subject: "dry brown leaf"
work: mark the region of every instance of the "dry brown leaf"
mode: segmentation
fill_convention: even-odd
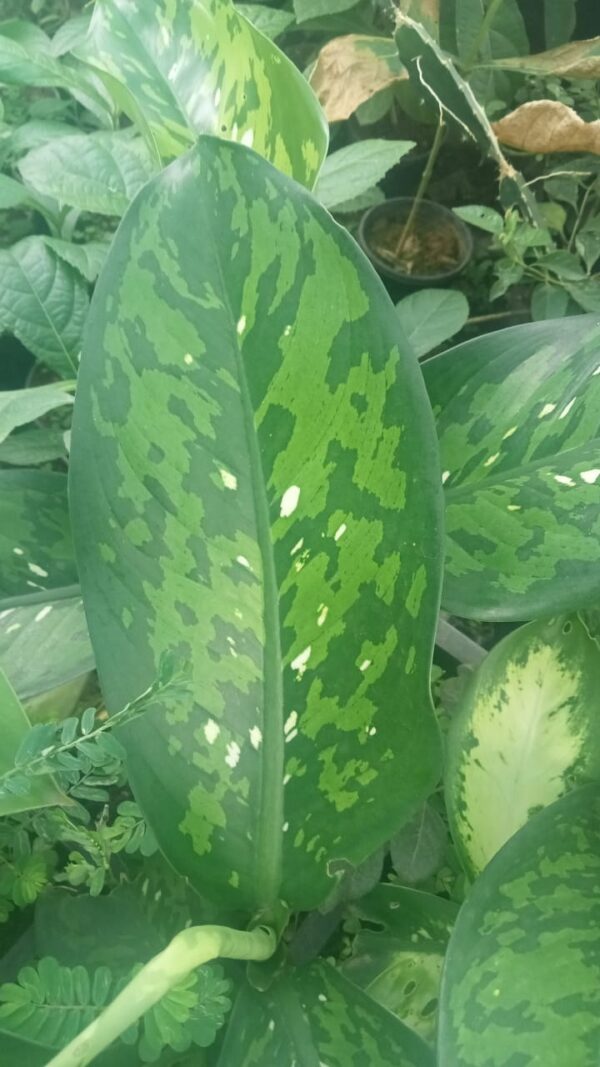
[[[589,79],[594,80],[600,78],[600,36],[590,39],[575,41],[545,52],[522,57],[513,57],[494,60],[490,65],[507,70],[518,70],[524,73],[531,73],[542,77],[546,76],[563,77],[574,79]]]
[[[359,106],[378,92],[396,82],[407,78],[407,74],[400,63],[395,45],[393,40],[352,34],[332,39],[321,49],[310,78],[310,83],[318,98],[329,122],[341,121],[353,114]]]
[[[547,100],[540,100],[524,104],[498,121],[491,125],[500,142],[511,147],[534,153],[581,152],[600,154],[600,119],[589,123],[581,119],[573,109],[559,102]]]

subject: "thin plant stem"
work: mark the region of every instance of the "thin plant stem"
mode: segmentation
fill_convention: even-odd
[[[491,29],[494,20],[504,1],[505,0],[491,0],[483,18],[478,32],[474,41],[464,61],[463,67],[468,74],[476,62],[484,42]]]
[[[569,240],[567,247],[567,251],[571,252],[572,250],[575,239],[581,225],[588,200],[596,184],[595,179],[588,187],[583,197],[581,206],[576,218]]]
[[[85,1067],[149,1010],[180,981],[201,965],[218,958],[262,961],[271,957],[277,945],[274,932],[266,928],[257,928],[249,932],[218,926],[190,927],[179,932],[165,949],[148,962],[118,995],[107,1008],[48,1063],[47,1067]]]
[[[395,259],[399,259],[415,221],[418,210],[427,190],[440,149],[443,137],[444,123],[441,115],[428,158],[407,220],[402,230],[395,252]]]
[[[446,652],[459,662],[471,668],[477,667],[485,658],[487,654],[486,650],[451,624],[448,620],[440,615],[436,636],[436,645]]]
[[[493,313],[478,316],[470,317],[464,325],[472,325],[509,318],[518,317],[523,317],[528,318],[530,314],[529,310],[524,309],[516,310]]]
[[[81,597],[81,588],[79,584],[71,585],[47,589],[41,589],[37,592],[20,594],[0,600],[0,613],[10,609],[33,606],[63,600]]]

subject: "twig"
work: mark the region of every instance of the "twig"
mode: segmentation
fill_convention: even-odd
[[[407,220],[402,230],[395,252],[395,257],[398,261],[414,224],[418,210],[426,191],[440,150],[444,128],[443,118],[440,113],[438,124],[430,152]]]

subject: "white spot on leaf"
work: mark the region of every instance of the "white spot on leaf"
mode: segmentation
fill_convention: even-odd
[[[365,659],[359,666],[359,670],[362,672],[366,671],[371,664],[373,662],[369,659]]]
[[[317,624],[320,628],[325,622],[328,614],[328,607],[325,605],[320,605],[318,610],[319,612],[317,620]]]
[[[557,405],[554,403],[546,403],[541,410],[538,416],[538,420],[539,419],[543,418],[550,414],[555,410]]]
[[[291,485],[283,494],[280,505],[280,517],[289,517],[295,511],[299,501],[301,489],[295,485]]]
[[[29,570],[37,576],[46,578],[48,577],[48,573],[45,569],[34,563],[29,562],[28,565]]]
[[[296,725],[298,720],[298,716],[297,711],[293,710],[288,717],[284,725],[284,733],[289,733]]]
[[[572,487],[576,485],[576,483],[571,477],[564,475],[555,475],[554,479],[557,483],[566,485]]]
[[[577,398],[575,395],[567,404],[560,413],[559,419],[563,419],[567,416],[574,404]]]
[[[53,605],[46,605],[36,614],[34,620],[36,623],[41,621],[49,615],[53,608]]]
[[[239,554],[236,558],[237,562],[248,570],[253,571],[250,563],[245,556]]]
[[[451,471],[447,470],[442,473],[442,484],[446,484],[445,483],[450,476]]]
[[[484,467],[488,467],[492,465],[499,457],[499,453],[495,453],[489,457],[488,458],[484,463]]]
[[[226,764],[232,768],[232,769],[236,767],[240,759],[241,751],[239,744],[234,741],[228,743],[225,759]]]
[[[248,147],[252,147],[254,139],[254,131],[251,129],[247,129],[244,133],[241,138],[241,143]]]
[[[302,547],[304,542],[304,538],[300,538],[300,540],[295,544],[291,550],[290,554],[291,556],[295,555],[298,551],[300,551]]]
[[[24,553],[23,549],[19,547],[15,547],[14,549],[13,547],[13,553],[21,557]]]
[[[508,429],[504,434],[502,439],[504,440],[508,438],[513,435],[516,431],[517,430],[517,426],[515,425]]]
[[[591,469],[586,471],[580,472],[580,478],[588,484],[594,484],[600,476],[600,469]]]
[[[336,531],[334,535],[334,539],[336,542],[343,536],[347,529],[347,525],[343,522]]]
[[[242,315],[239,320],[236,327],[238,335],[240,335],[244,332],[246,325],[246,316]]]
[[[189,366],[193,364],[194,362],[193,356],[189,353],[184,354],[184,363]]]
[[[309,645],[291,661],[291,669],[297,671],[300,677],[302,676],[306,669],[307,664],[311,654],[311,646]]]
[[[212,745],[216,740],[220,733],[220,727],[213,719],[209,719],[207,723],[204,726],[204,732],[207,742]]]
[[[262,733],[259,727],[255,725],[249,731],[250,740],[252,747],[256,750],[258,750],[262,741]]]
[[[238,484],[236,476],[230,472],[222,468],[219,468],[219,473],[221,477],[224,487],[231,490],[236,490]]]
[[[7,635],[21,628],[21,623],[16,622],[9,625],[5,631]]]

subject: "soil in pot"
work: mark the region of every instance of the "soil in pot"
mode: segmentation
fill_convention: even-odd
[[[382,216],[374,221],[368,235],[369,246],[377,256],[393,269],[407,276],[434,276],[458,269],[464,259],[464,248],[455,227],[450,222],[438,217],[429,218],[423,213],[418,213],[409,233],[405,236],[406,218],[391,218]]]

